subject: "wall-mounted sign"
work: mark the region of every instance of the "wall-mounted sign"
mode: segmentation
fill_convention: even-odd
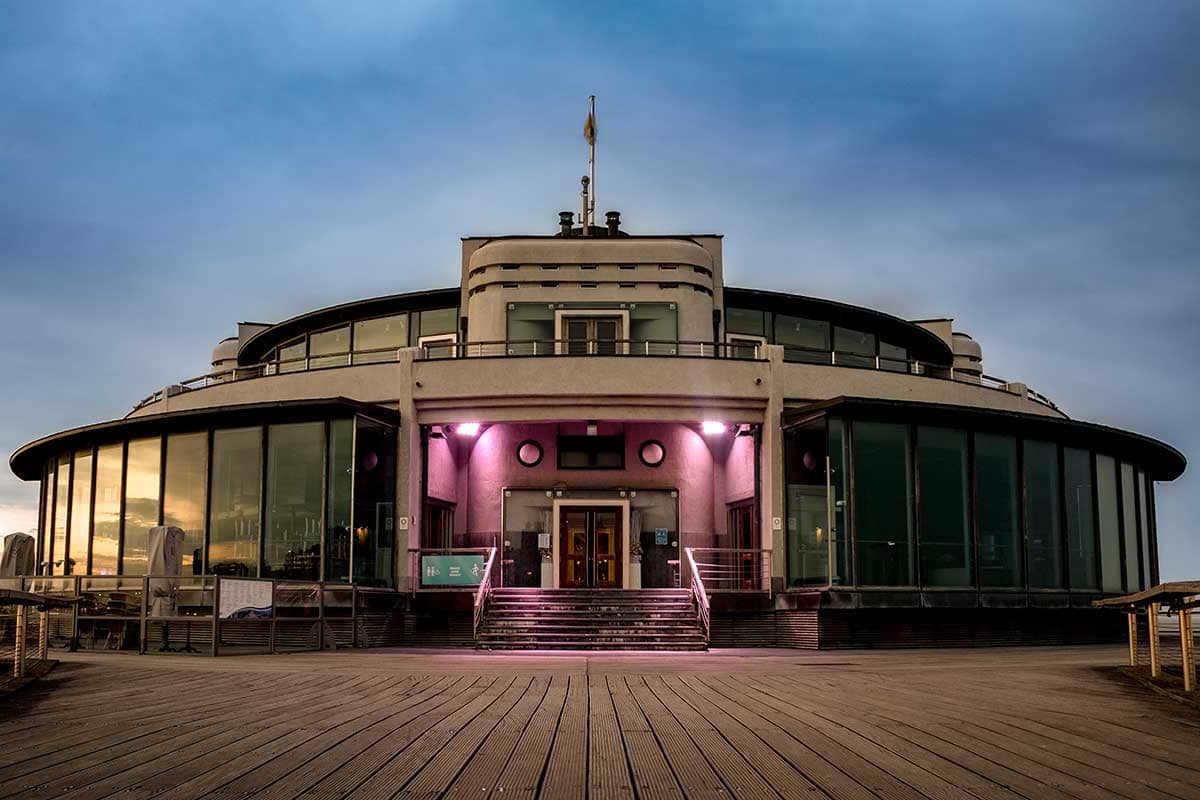
[[[406,516],[401,516],[397,518],[397,526],[399,530],[403,531],[407,531],[409,528],[409,518]]]
[[[551,549],[551,534],[547,532],[538,533],[538,545],[539,549]]]
[[[426,586],[471,586],[481,583],[485,561],[483,555],[423,555],[421,559],[421,585]]]
[[[669,540],[668,530],[664,528],[655,528],[655,545],[667,545]]]
[[[780,531],[783,529],[782,524],[782,517],[772,517],[772,531]]]

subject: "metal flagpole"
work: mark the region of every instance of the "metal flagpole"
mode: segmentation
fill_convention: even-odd
[[[589,99],[589,119],[592,123],[593,131],[589,141],[589,173],[590,195],[588,219],[584,223],[585,229],[595,222],[595,200],[596,194],[595,171],[595,95],[591,95]]]

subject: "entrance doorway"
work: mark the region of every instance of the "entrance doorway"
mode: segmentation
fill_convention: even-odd
[[[559,586],[565,588],[622,588],[622,508],[612,506],[590,507],[586,506],[569,506],[560,508],[559,529]]]

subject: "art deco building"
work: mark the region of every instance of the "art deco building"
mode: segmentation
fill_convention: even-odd
[[[490,583],[499,598],[561,597],[562,590],[672,589],[703,581],[713,642],[821,646],[1015,641],[1088,641],[1110,635],[1114,620],[1089,606],[1097,597],[1134,591],[1158,581],[1153,487],[1181,475],[1186,461],[1173,447],[1135,433],[1072,419],[1052,401],[1019,382],[986,375],[982,347],[950,319],[904,320],[880,311],[812,297],[725,286],[720,235],[629,235],[611,211],[605,227],[579,228],[566,212],[552,235],[463,238],[460,286],[381,297],[311,311],[274,324],[243,323],[215,348],[209,373],[153,393],[124,418],[48,435],[21,448],[10,458],[13,472],[42,486],[38,562],[44,575],[143,575],[150,528],[165,524],[183,529],[184,573],[389,587],[403,592],[417,631],[450,630],[470,607],[471,592],[446,591],[479,563],[451,558],[497,549]],[[696,592],[626,593],[649,602],[698,604]]]

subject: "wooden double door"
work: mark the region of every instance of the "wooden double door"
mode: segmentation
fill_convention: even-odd
[[[601,506],[594,507],[573,506],[560,508],[559,529],[559,587],[564,588],[621,588],[623,551],[622,511],[621,507]]]

